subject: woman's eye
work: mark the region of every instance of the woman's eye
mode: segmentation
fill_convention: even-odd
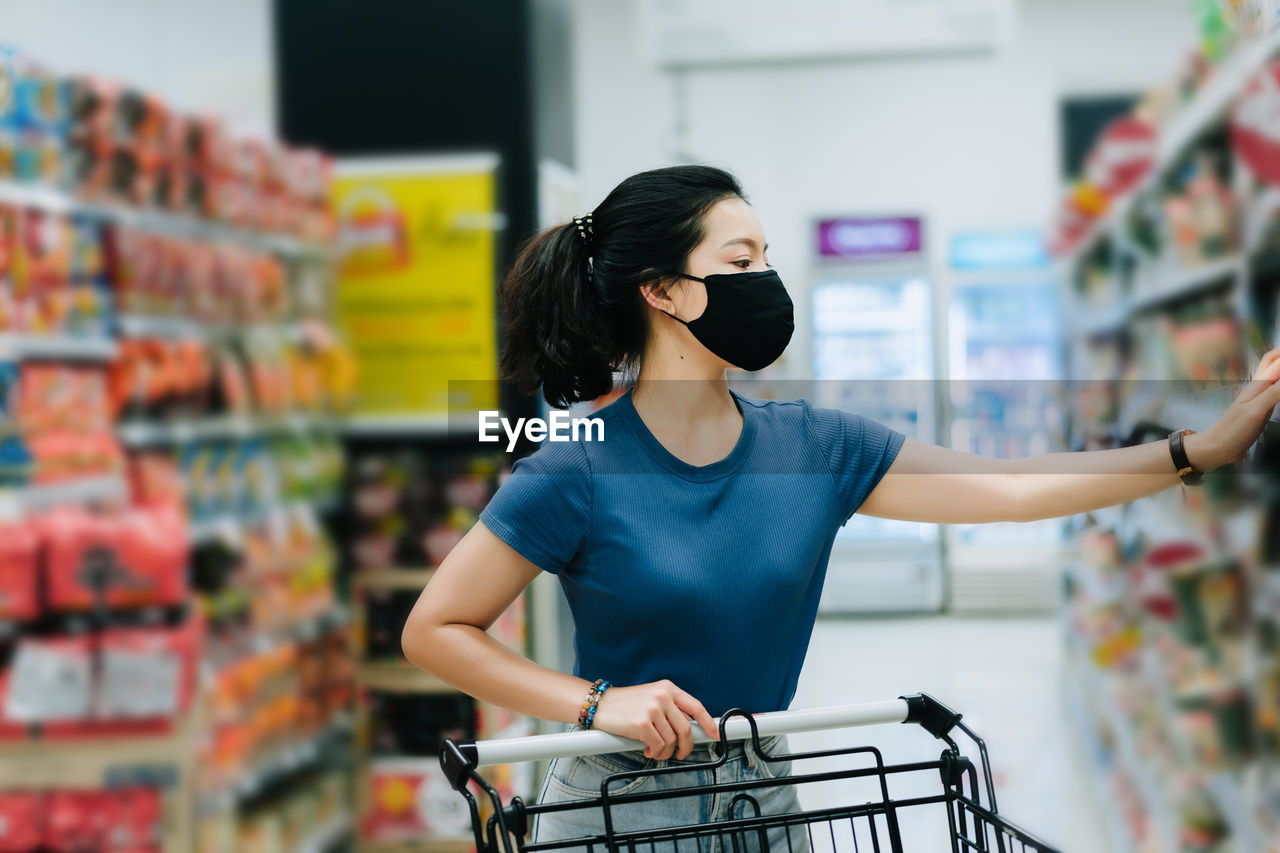
[[[748,269],[752,263],[752,259],[745,259],[733,262],[733,263],[744,270]]]

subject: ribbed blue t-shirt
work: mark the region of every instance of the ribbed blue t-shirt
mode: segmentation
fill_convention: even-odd
[[[539,568],[558,575],[575,621],[575,675],[588,679],[603,678],[622,686],[668,679],[700,700],[714,716],[736,706],[752,713],[785,709],[793,696],[810,639],[834,537],[884,475],[902,446],[904,434],[857,415],[796,402],[759,401],[734,395],[744,419],[740,437],[728,456],[708,466],[691,466],[673,455],[649,432],[627,393],[593,415],[604,420],[604,441],[544,442],[536,452],[519,461],[480,517],[485,526]]]

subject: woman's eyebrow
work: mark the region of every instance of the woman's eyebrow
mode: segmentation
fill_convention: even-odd
[[[721,249],[737,244],[746,244],[755,249],[759,244],[753,239],[749,237],[738,237],[730,240],[721,246]],[[765,243],[764,250],[767,251],[769,247],[768,243]]]

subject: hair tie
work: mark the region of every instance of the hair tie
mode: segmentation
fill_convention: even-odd
[[[593,226],[593,214],[589,211],[586,215],[572,218],[573,223],[577,229],[579,235],[588,246],[587,265],[588,276],[592,276],[594,271],[594,261],[590,249],[594,241]]]

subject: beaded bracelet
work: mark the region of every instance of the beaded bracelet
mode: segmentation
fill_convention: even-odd
[[[582,706],[579,717],[579,726],[583,729],[590,729],[600,700],[611,685],[607,680],[597,679],[592,685]]]

